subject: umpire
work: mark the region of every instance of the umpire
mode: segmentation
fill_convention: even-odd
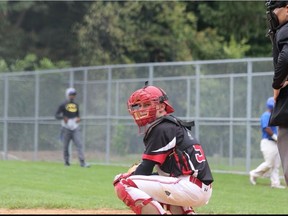
[[[279,95],[280,91],[288,85],[288,79],[287,81],[288,73],[288,1],[284,1],[276,0],[274,1],[270,0],[266,0],[267,11],[266,11],[269,30],[267,35],[270,37],[272,44],[274,72],[272,84],[273,90],[273,97],[277,105],[277,99]],[[283,125],[278,125],[278,132],[277,145],[281,160],[283,172],[286,184],[288,187],[288,147],[287,143],[288,137],[288,121]],[[288,95],[283,96],[288,98]]]
[[[61,139],[63,143],[63,154],[64,158],[65,166],[70,166],[70,163],[69,158],[70,160],[69,147],[70,141],[73,140],[73,141],[76,146],[78,154],[79,161],[81,167],[90,167],[90,165],[85,162],[85,159],[83,151],[83,145],[81,139],[81,133],[79,125],[80,119],[79,109],[79,105],[78,104],[74,102],[77,93],[74,88],[67,88],[66,91],[66,100],[61,104],[60,105],[57,110],[55,116],[56,119],[61,120]]]

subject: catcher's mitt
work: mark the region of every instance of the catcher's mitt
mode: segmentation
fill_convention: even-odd
[[[136,162],[130,166],[127,171],[127,173],[131,174],[132,173],[133,173],[140,164],[140,162]]]
[[[132,175],[132,174],[136,169],[139,166],[140,162],[135,162],[135,163],[131,165],[128,169],[126,173],[122,173],[115,176],[113,183],[114,187],[115,186],[119,183],[121,179],[125,179]]]

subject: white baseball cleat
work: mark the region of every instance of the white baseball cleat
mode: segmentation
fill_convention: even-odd
[[[250,174],[249,172],[250,176],[250,182],[252,185],[256,185],[256,178],[250,170]]]
[[[271,188],[283,189],[287,188],[285,186],[281,185],[271,185]]]

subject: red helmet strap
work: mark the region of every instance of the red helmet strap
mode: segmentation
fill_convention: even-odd
[[[165,94],[161,88],[157,88],[161,91],[162,95],[162,96],[159,97],[159,102],[162,103],[167,100],[168,100],[168,96]]]

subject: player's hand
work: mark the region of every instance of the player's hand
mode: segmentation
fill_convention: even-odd
[[[115,186],[117,184],[123,179],[125,179],[129,177],[130,175],[131,177],[131,173],[123,173],[116,175],[113,181],[113,185]]]
[[[282,87],[280,88],[283,88],[287,86],[288,85],[288,81],[285,81]]]
[[[64,122],[66,125],[69,119],[67,117],[63,117]]]
[[[276,102],[276,100],[280,92],[280,89],[273,89],[273,92],[274,102]]]

